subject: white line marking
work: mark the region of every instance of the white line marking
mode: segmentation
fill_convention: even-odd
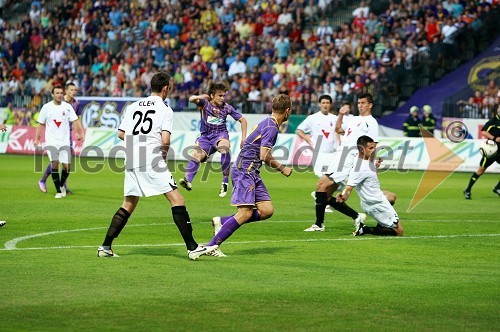
[[[250,241],[226,242],[232,244],[281,243],[286,242],[290,243],[295,242],[319,242],[342,241],[390,240],[430,239],[434,238],[438,239],[455,238],[480,237],[495,237],[500,236],[500,234],[458,234],[454,235],[442,235],[420,236],[388,237],[357,237],[321,239],[299,239],[277,240],[264,240]],[[87,228],[71,230],[64,230],[35,234],[16,238],[5,243],[4,248],[0,250],[0,251],[17,250],[43,250],[66,249],[91,248],[96,248],[98,245],[88,246],[63,246],[43,247],[17,248],[17,244],[22,241],[39,237],[47,236],[56,234],[97,230],[106,229],[109,227],[97,227],[93,228]],[[116,245],[116,247],[159,247],[180,246],[184,246],[184,243],[171,243],[169,244],[157,244],[123,245]],[[160,224],[127,225],[130,227],[158,226],[167,225],[162,223]],[[289,222],[287,221],[276,221],[279,222]]]

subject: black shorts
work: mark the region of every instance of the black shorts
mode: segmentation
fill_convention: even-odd
[[[480,164],[479,162],[480,167],[482,167],[486,169],[490,166],[495,162],[500,163],[500,152],[499,150],[496,154],[491,157],[488,158],[484,156],[481,159]]]

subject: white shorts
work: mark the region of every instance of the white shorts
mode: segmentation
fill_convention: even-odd
[[[363,204],[361,201],[361,206],[364,211],[373,218],[377,221],[377,223],[384,227],[390,228],[394,228],[398,222],[399,218],[397,213],[391,204],[387,201],[385,202],[372,205]]]
[[[129,196],[146,197],[164,194],[178,188],[175,181],[165,162],[161,162],[157,167],[148,166],[125,170],[124,189],[124,196]]]
[[[52,146],[48,147],[45,147],[45,151],[47,152],[48,157],[51,162],[53,161],[57,161],[60,163],[66,164],[70,164],[71,160],[71,147],[69,146]]]
[[[335,152],[332,162],[326,170],[324,174],[331,178],[334,182],[339,184],[347,180],[356,160],[358,159],[358,151],[354,150],[343,152],[342,150]]]

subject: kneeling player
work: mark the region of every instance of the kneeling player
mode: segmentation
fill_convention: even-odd
[[[383,192],[380,188],[375,164],[370,160],[370,156],[375,152],[376,144],[369,136],[362,136],[357,139],[357,144],[359,152],[359,168],[357,164],[351,171],[347,185],[343,192],[337,196],[337,202],[345,202],[350,196],[353,188],[355,187],[360,198],[361,206],[365,212],[377,221],[377,227],[370,227],[366,226],[361,222],[356,223],[353,235],[358,236],[365,234],[403,236],[403,229],[398,216],[392,205],[395,203],[395,194],[388,192]]]

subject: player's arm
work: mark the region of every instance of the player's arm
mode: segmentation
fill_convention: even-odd
[[[296,132],[299,137],[308,144],[308,145],[313,146],[313,143],[309,136],[303,130],[299,129],[297,129]]]
[[[77,132],[76,133],[76,139],[78,140],[82,140],[84,136],[83,125],[82,127],[81,119],[79,118],[72,123],[75,127]]]
[[[342,193],[340,194],[338,194],[336,201],[340,203],[344,202],[348,200],[352,192],[353,188],[353,186],[351,186],[347,185],[344,189]]]
[[[203,94],[201,95],[194,95],[189,97],[189,102],[193,103],[197,105],[198,105],[201,99],[205,99],[205,100],[209,98],[209,95],[207,94]]]
[[[248,123],[246,119],[242,116],[238,121],[240,122],[241,126],[241,138],[240,149],[242,148],[246,139],[247,133],[247,129]]]
[[[495,136],[490,133],[490,132],[483,130],[482,133],[483,136],[488,139],[493,140],[497,143],[499,143],[500,141],[500,136],[495,137]]]
[[[39,123],[39,126],[38,124],[37,128],[34,141],[34,145],[35,147],[39,146],[42,132],[43,131],[45,130],[45,124]]]
[[[170,132],[166,130],[162,130],[161,137],[162,144],[161,146],[162,156],[165,161],[167,161],[168,149],[169,151],[171,133]]]
[[[335,132],[340,135],[343,135],[345,132],[342,127],[343,122],[343,118],[345,113],[341,113],[341,110],[346,106],[342,106],[342,107],[339,111],[339,112],[335,126]]]
[[[289,167],[285,166],[278,161],[273,157],[271,152],[271,148],[262,146],[260,148],[260,159],[267,165],[281,172],[281,174],[282,174],[287,177],[291,175],[292,171],[293,170]]]
[[[121,130],[122,129],[118,129],[118,138],[122,140],[123,142],[125,138],[125,131]]]

